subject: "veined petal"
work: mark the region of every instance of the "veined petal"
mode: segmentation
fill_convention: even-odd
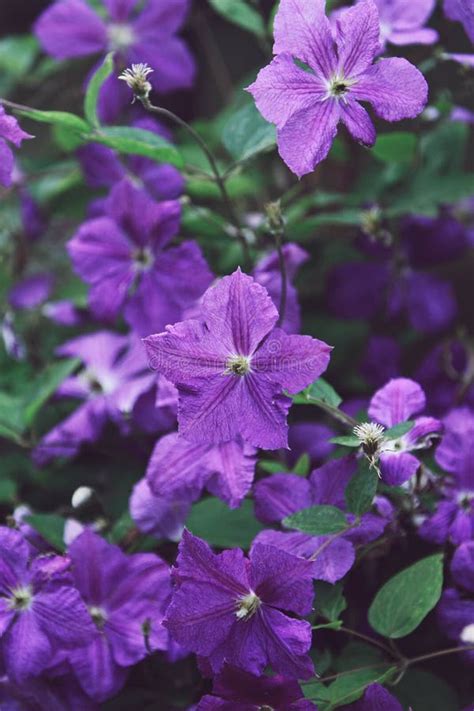
[[[205,458],[212,446],[208,443],[192,443],[180,437],[175,432],[161,438],[156,444],[147,467],[146,476],[151,489],[156,496],[172,497],[184,492],[198,496],[204,485],[204,481],[207,473]]]
[[[352,100],[350,96],[345,101],[341,101],[340,105],[341,115],[341,119],[351,135],[355,139],[364,145],[370,146],[374,145],[376,138],[375,128],[366,110],[356,101]]]
[[[296,678],[307,679],[314,675],[313,663],[307,653],[310,649],[312,636],[310,624],[306,621],[289,618],[278,610],[265,606],[261,613],[256,618],[264,629],[262,636],[265,646],[268,662],[274,671]]]
[[[255,486],[254,495],[256,516],[265,523],[278,523],[287,516],[312,505],[311,487],[307,479],[293,474],[277,473],[258,482]]]
[[[70,653],[70,662],[77,679],[84,690],[95,701],[104,701],[117,693],[124,684],[128,671],[117,665],[113,658],[111,649],[107,637],[103,634],[97,634],[93,642],[84,649],[80,648]]]
[[[288,53],[305,62],[316,72],[323,77],[329,77],[337,65],[337,58],[329,21],[325,13],[325,0],[282,0],[274,22],[274,33],[275,41],[273,50],[274,54]]]
[[[402,58],[382,59],[366,69],[357,82],[351,89],[351,94],[355,99],[371,103],[377,115],[388,121],[397,121],[407,118],[413,118],[419,115],[426,105],[428,94],[428,86],[422,74],[414,65]]]
[[[168,34],[172,34],[179,30],[183,23],[189,10],[190,4],[190,0],[157,0],[151,0],[142,10],[134,23],[134,27],[138,32],[151,33],[158,36]]]
[[[420,466],[420,462],[413,455],[406,452],[398,453],[383,453],[380,457],[380,467],[383,480],[391,486],[398,486],[412,478]]]
[[[266,449],[272,449],[287,448],[288,429],[286,418],[291,402],[289,398],[280,394],[280,388],[263,374],[250,374],[245,377],[241,392],[241,399],[239,405],[239,432],[244,439],[254,446]]]
[[[414,44],[430,45],[435,43],[438,39],[439,35],[437,31],[431,28],[421,28],[417,29],[398,30],[393,29],[388,38],[391,43],[398,46],[404,46]]]
[[[243,389],[242,378],[232,375],[225,375],[221,373],[210,377],[202,378],[189,385],[178,385],[179,395],[178,420],[180,434],[191,442],[207,442],[215,444],[234,439],[240,432],[240,419],[242,415],[242,393]]]
[[[56,2],[41,15],[35,26],[35,33],[46,52],[57,59],[62,59],[87,55],[97,53],[106,47],[107,40],[105,24],[99,16],[82,0],[63,0]]]
[[[411,379],[403,378],[397,378],[391,380],[374,394],[369,405],[368,413],[371,418],[388,427],[391,427],[407,420],[413,415],[418,413],[425,408],[426,398],[423,390],[420,385]]]
[[[302,69],[296,65],[291,54],[280,54],[274,58],[270,64],[260,70],[255,82],[246,89],[252,94],[259,111],[266,120],[282,127],[291,115],[300,110],[304,109],[323,98],[327,92],[327,88],[319,77]]]
[[[131,12],[137,4],[138,0],[103,0],[103,3],[106,7],[112,19],[116,21],[122,21],[126,20]]]
[[[239,506],[245,496],[250,489],[254,478],[256,458],[256,450],[251,445],[238,441],[222,442],[211,449],[208,453],[206,460],[206,469],[210,476],[207,481],[206,486],[209,491],[224,500],[231,509]]]
[[[363,0],[353,6],[338,12],[336,21],[337,43],[339,65],[345,77],[353,77],[358,75],[368,67],[379,50],[380,24],[378,11],[376,6],[372,0]]]
[[[85,605],[78,591],[68,586],[61,586],[50,591],[46,590],[38,593],[34,597],[32,608],[44,632],[65,647],[74,647],[84,645],[91,641],[96,631]]]
[[[331,347],[325,343],[309,336],[293,335],[287,335],[282,329],[275,329],[257,352],[252,360],[252,369],[258,373],[264,373],[272,380],[291,393],[297,393],[318,378],[326,369],[329,363]]]
[[[149,336],[144,339],[150,366],[164,376],[173,383],[186,383],[200,377],[222,375],[226,368],[226,353],[223,348],[219,350],[218,342],[213,340],[212,344],[208,345],[207,332],[201,322],[194,320],[188,320],[168,327],[164,332]]]
[[[208,289],[203,298],[201,313],[214,339],[222,343],[228,355],[234,354],[251,355],[263,339],[272,329],[278,318],[278,313],[266,290],[251,277],[243,273],[239,268],[234,273],[219,280],[215,286]]]
[[[293,114],[286,123],[277,133],[277,142],[280,155],[289,168],[299,177],[311,172],[315,169],[316,165],[327,157],[337,132],[337,127],[340,117],[339,103],[331,98],[317,103],[305,109],[300,110]]]
[[[2,639],[4,658],[7,672],[13,681],[20,684],[29,676],[36,676],[50,665],[52,654],[52,650],[50,642],[38,623],[35,613],[30,609],[17,615],[16,619]]]

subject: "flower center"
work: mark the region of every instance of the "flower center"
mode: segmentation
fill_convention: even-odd
[[[247,595],[241,597],[237,600],[236,605],[237,609],[235,613],[238,620],[248,621],[257,611],[261,605],[261,601],[254,591],[250,591]]]
[[[225,373],[240,376],[245,376],[251,370],[250,365],[250,357],[239,355],[234,355],[229,357],[226,363],[226,369]]]
[[[154,258],[152,252],[148,247],[136,249],[132,256],[133,261],[137,270],[141,271],[145,271],[149,269],[153,264]]]
[[[457,499],[459,507],[466,511],[470,511],[472,507],[474,500],[474,492],[464,491],[459,492]]]
[[[136,39],[132,27],[126,24],[120,23],[113,23],[108,26],[107,32],[109,49],[112,51],[124,51],[134,44]]]
[[[344,97],[348,92],[351,86],[356,83],[355,80],[348,79],[342,76],[336,75],[327,82],[328,95],[338,100]]]
[[[30,586],[23,586],[12,590],[12,595],[9,599],[8,604],[9,608],[18,611],[24,611],[30,609],[33,598],[33,594],[32,590]]]
[[[99,629],[103,628],[107,620],[107,615],[104,609],[98,606],[91,606],[88,608],[92,619],[95,624]]]

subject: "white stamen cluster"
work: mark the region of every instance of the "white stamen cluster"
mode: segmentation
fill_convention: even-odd
[[[107,620],[107,615],[104,609],[100,607],[96,606],[91,606],[88,608],[92,619],[96,626],[100,629],[102,628]]]
[[[33,592],[31,586],[21,586],[16,588],[11,591],[11,597],[9,597],[7,605],[11,609],[19,612],[24,611],[29,609],[33,600]]]
[[[239,598],[236,603],[237,610],[236,610],[235,614],[238,620],[248,621],[257,611],[261,604],[261,600],[252,589],[248,594]]]
[[[154,70],[145,63],[141,63],[137,64],[132,64],[130,68],[125,69],[118,77],[120,80],[125,81],[136,97],[141,98],[147,98],[152,89],[151,83],[149,82],[147,78]]]
[[[354,427],[353,432],[355,436],[359,439],[362,445],[373,447],[377,447],[384,439],[385,428],[379,424],[371,422],[366,422]]]
[[[250,357],[241,355],[233,355],[228,358],[226,365],[226,369],[224,372],[225,375],[230,375],[245,376],[251,369],[250,363],[251,361]]]

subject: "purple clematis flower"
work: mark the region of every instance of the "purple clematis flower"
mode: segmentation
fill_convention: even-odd
[[[131,175],[135,185],[146,189],[150,196],[157,201],[177,199],[182,194],[184,187],[184,179],[180,172],[173,166],[165,164],[158,164],[154,161],[141,156],[129,156],[122,159],[111,149],[98,144],[89,144],[78,149],[77,153],[87,182],[92,187],[105,187],[110,188],[125,178]],[[171,133],[162,125],[147,116],[133,122],[132,126],[156,133],[171,141]]]
[[[102,701],[116,693],[125,683],[128,669],[146,656],[149,650],[167,650],[168,636],[161,623],[171,590],[169,566],[154,554],[135,554],[129,557],[117,547],[108,543],[98,535],[87,529],[71,544],[69,549],[75,583],[87,606],[91,617],[95,624],[95,635],[86,648],[74,650],[69,656],[69,661],[80,684],[86,693],[96,701]]]
[[[158,539],[165,539],[177,542],[181,538],[184,528],[184,524],[191,508],[191,501],[189,497],[157,496],[153,494],[147,480],[143,478],[135,485],[130,498],[129,505],[130,515],[140,531]]]
[[[345,510],[344,490],[356,471],[357,463],[355,456],[350,456],[330,461],[314,471],[308,479],[292,474],[275,474],[257,483],[255,487],[255,511],[258,518],[268,524],[280,523],[285,517],[309,507],[322,504],[335,506]],[[379,537],[390,520],[392,512],[390,507],[386,512],[381,497],[376,497],[380,500],[375,502],[376,513],[369,512],[363,516],[359,526],[332,540],[332,536],[313,536],[300,532],[266,530],[257,535],[254,544],[272,545],[293,555],[300,559],[310,560],[312,577],[334,584],[349,571],[355,560],[354,543],[365,543]],[[348,514],[348,524],[354,522],[354,517]],[[382,516],[378,513],[379,503]]]
[[[210,284],[212,276],[198,245],[192,240],[178,246],[164,249],[178,231],[181,211],[179,201],[154,202],[146,193],[135,188],[125,179],[113,188],[106,202],[104,215],[85,222],[67,245],[75,270],[84,281],[91,285],[90,305],[97,318],[114,319],[122,310],[126,320],[140,336],[163,329],[165,325],[180,318],[184,310],[196,301]]]
[[[459,591],[454,588],[448,588],[444,592],[436,609],[438,623],[447,637],[452,640],[458,643],[465,644],[470,646],[474,645],[474,600],[472,598],[465,598]],[[464,659],[470,664],[474,664],[474,650],[463,652]]]
[[[384,687],[379,684],[370,684],[366,689],[362,698],[356,702],[344,707],[346,711],[403,711],[403,708],[397,699],[391,694]]]
[[[470,357],[468,344],[454,339],[436,345],[427,355],[415,373],[416,380],[422,384],[427,394],[430,409],[434,414],[443,415],[457,404],[462,403],[474,407],[474,384],[470,384]]]
[[[7,672],[13,682],[21,684],[29,677],[38,675],[53,662],[55,654],[60,650],[77,648],[81,653],[94,635],[94,629],[85,606],[68,573],[69,561],[58,556],[44,556],[31,560],[31,550],[20,532],[1,526],[0,531],[0,576],[1,636],[2,650]]]
[[[34,451],[33,456],[37,464],[44,465],[56,457],[74,457],[83,444],[97,441],[106,422],[110,419],[125,431],[129,426],[128,419],[139,396],[154,385],[154,377],[147,368],[145,353],[142,344],[137,340],[108,332],[98,332],[71,340],[56,350],[59,355],[80,359],[85,366],[77,374],[67,378],[57,390],[56,395],[81,399],[86,401],[66,419],[45,435]]]
[[[309,258],[309,254],[296,244],[287,243],[282,248],[287,274],[287,290],[285,314],[281,326],[286,333],[298,333],[301,325],[300,310],[297,291],[292,282],[296,275],[298,270]],[[277,252],[275,251],[258,261],[253,273],[253,278],[267,290],[275,306],[279,309],[282,281]]]
[[[325,0],[282,0],[274,23],[275,41],[273,50],[276,55],[271,64],[261,70],[255,82],[248,89],[255,99],[257,107],[266,120],[276,124],[278,148],[281,156],[290,169],[300,177],[314,170],[315,166],[326,158],[337,132],[338,125],[341,120],[353,137],[365,145],[372,146],[376,138],[375,127],[359,101],[371,102],[377,116],[392,122],[415,117],[423,110],[427,100],[427,85],[421,73],[405,59],[391,58],[373,62],[379,50],[380,24],[377,8],[372,0],[365,0],[340,13],[336,20],[335,38],[325,11]],[[309,71],[296,64],[295,58],[309,67]]]
[[[152,491],[156,496],[167,497],[186,498],[190,501],[198,500],[205,486],[212,493],[226,502],[230,508],[237,508],[250,489],[254,478],[256,459],[256,450],[251,446],[240,441],[223,442],[218,444],[189,442],[174,432],[160,439],[154,449],[147,467],[146,477]]]
[[[379,462],[381,475],[386,483],[395,486],[400,485],[412,478],[420,466],[420,461],[410,452],[430,447],[433,439],[438,437],[443,429],[442,423],[435,418],[423,416],[415,418],[413,427],[405,434],[394,439],[387,439],[384,435],[384,427],[390,428],[407,421],[425,408],[426,398],[421,386],[413,380],[401,378],[391,380],[374,394],[370,402],[368,413],[374,423],[365,423],[355,428],[354,432],[359,438],[366,456],[375,463]]]
[[[327,367],[331,348],[327,344],[307,336],[287,335],[275,326],[279,314],[265,289],[239,270],[225,277],[204,294],[201,305],[201,320],[190,320],[176,324],[163,333],[150,336],[145,339],[151,365],[178,387],[180,402],[178,416],[180,434],[194,442],[215,444],[232,440],[239,436],[253,446],[272,449],[288,446],[286,417],[291,401],[282,392],[296,393],[315,380]]]
[[[185,530],[180,544],[177,565],[173,572],[176,585],[164,624],[177,642],[205,658],[215,674],[227,663],[259,676],[268,664],[274,671],[292,678],[310,678],[314,672],[312,663],[307,653],[311,645],[311,627],[308,622],[286,616],[285,611],[301,616],[310,613],[313,599],[310,564],[269,546],[255,545],[248,560],[240,549],[227,550],[218,555],[214,554],[206,543]]]
[[[196,711],[255,711],[259,709],[271,709],[275,711],[316,711],[316,707],[311,701],[305,700],[302,690],[296,681],[280,676],[265,676],[257,677],[232,666],[225,666],[221,672],[213,681],[213,693],[202,698]]]
[[[192,86],[195,74],[194,61],[185,43],[176,34],[183,24],[189,7],[189,0],[146,0],[144,4],[134,0],[102,0],[106,15],[102,17],[83,0],[58,0],[44,12],[36,23],[35,32],[44,50],[56,59],[63,59],[116,52],[117,71],[134,63],[146,63],[155,69],[151,82],[155,90],[163,93]],[[129,100],[129,94],[117,79],[117,72],[106,81],[101,93],[103,117],[112,119]]]
[[[2,104],[0,102],[0,186],[9,187],[12,185],[12,175],[14,167],[14,159],[13,152],[9,146],[9,142],[18,147],[20,146],[23,140],[33,138],[33,136],[23,131],[20,127],[16,118],[7,114]]]
[[[470,40],[474,43],[474,6],[471,0],[444,0],[443,6],[444,14],[451,20],[461,22]]]

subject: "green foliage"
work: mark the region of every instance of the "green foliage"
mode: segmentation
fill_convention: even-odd
[[[359,462],[357,472],[350,480],[345,490],[345,497],[348,510],[358,516],[360,516],[368,511],[371,507],[377,490],[378,480],[378,475],[374,468],[370,466],[367,459],[364,456]]]
[[[224,503],[218,499],[211,497],[194,504],[186,524],[192,533],[204,539],[211,545],[223,548],[241,547],[245,549],[249,548],[253,539],[264,527],[255,519],[252,502],[245,499],[240,508],[232,510]]]
[[[11,36],[3,38],[0,42],[0,95],[5,96],[17,84],[24,78],[31,69],[37,57],[39,48],[37,40],[31,36]]]
[[[309,454],[303,453],[299,458],[293,467],[292,470],[293,473],[299,476],[306,477],[309,473],[311,464]]]
[[[53,126],[57,126],[77,134],[82,137],[86,138],[89,133],[89,126],[85,120],[74,114],[68,112],[58,111],[46,111],[30,109],[20,109],[18,113],[37,122],[49,124]]]
[[[104,83],[112,73],[114,69],[114,55],[112,51],[105,58],[103,62],[90,79],[87,89],[84,102],[84,110],[85,118],[92,127],[99,127],[100,123],[98,115],[98,101],[101,88]]]
[[[394,639],[404,637],[416,629],[421,622],[437,603],[441,595],[443,579],[443,554],[436,554],[421,560],[395,575],[379,590],[370,607],[368,616],[371,626],[381,635]]]
[[[222,137],[223,143],[229,153],[235,161],[243,161],[255,156],[263,151],[273,148],[276,142],[276,128],[264,120],[253,102],[244,106],[231,116],[225,125]]]
[[[317,404],[318,401],[322,402],[334,408],[338,408],[342,400],[335,390],[327,381],[322,378],[320,378],[307,388],[293,397],[293,402],[296,404]]]
[[[181,155],[176,147],[160,136],[150,131],[136,127],[120,126],[104,126],[89,136],[89,140],[105,145],[116,150],[120,153],[138,155],[146,157],[159,163],[168,163],[180,168],[184,167],[184,163]]]
[[[64,532],[65,520],[61,517],[54,514],[33,514],[25,517],[25,522],[31,526],[54,548],[59,551],[63,552],[65,548],[63,537],[64,537]]]
[[[210,5],[214,8],[214,10],[227,20],[243,29],[260,37],[265,37],[266,33],[265,25],[261,16],[255,9],[250,6],[246,0],[209,0]]]
[[[410,431],[413,427],[415,423],[414,421],[406,421],[393,426],[384,431],[384,437],[388,439],[397,439],[401,437]]]
[[[341,510],[336,507],[328,505],[322,505],[309,507],[287,517],[283,521],[284,527],[295,529],[315,536],[319,536],[338,533],[348,528],[345,514]]]
[[[373,683],[377,683],[382,684],[394,676],[397,668],[377,665],[372,669],[364,669],[356,670],[341,675],[333,682],[327,686],[320,682],[312,682],[304,686],[305,697],[317,703],[318,711],[331,711],[342,706],[352,703],[361,697],[368,686]]]
[[[415,157],[417,142],[416,137],[413,133],[405,132],[391,132],[391,133],[379,135],[371,152],[379,159],[385,162],[392,163],[412,163]]]
[[[341,614],[347,607],[347,602],[343,594],[343,584],[340,582],[333,585],[323,581],[316,581],[315,586],[315,598],[314,605],[316,613],[330,621],[334,621],[338,620]]]

